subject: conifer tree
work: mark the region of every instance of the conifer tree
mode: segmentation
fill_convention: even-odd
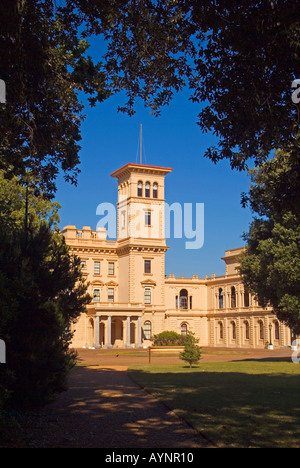
[[[300,212],[299,195],[300,165],[299,158],[288,152],[280,150],[276,152],[274,157],[260,167],[250,171],[252,183],[248,195],[243,195],[243,203],[250,205],[254,215],[254,219],[250,226],[249,232],[244,235],[247,245],[245,253],[240,258],[240,271],[244,284],[256,297],[262,307],[271,306],[278,319],[290,327],[296,337],[300,332],[300,288],[299,284],[300,272]]]
[[[185,338],[184,345],[184,351],[179,355],[180,359],[185,361],[189,363],[191,369],[192,364],[197,363],[201,358],[201,349],[197,344],[199,341],[192,332],[188,332],[188,333]]]
[[[50,202],[30,189],[27,193],[29,200],[25,200],[24,188],[15,177],[10,180],[0,177],[0,337],[6,343],[6,364],[0,366],[0,407],[38,407],[52,399],[56,393],[64,389],[66,375],[74,363],[75,353],[68,348],[72,337],[71,327],[90,300],[81,272],[80,259],[70,254],[69,249],[59,232],[50,228],[50,222],[59,222],[57,203]],[[24,215],[28,208],[28,216]]]

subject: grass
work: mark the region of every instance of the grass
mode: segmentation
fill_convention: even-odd
[[[249,447],[264,448],[300,448],[300,409],[299,400],[300,378],[300,365],[289,362],[238,361],[240,362],[206,363],[201,363],[196,367],[190,368],[184,364],[131,366],[128,373],[134,381],[161,400],[196,429],[219,447],[245,448]]]

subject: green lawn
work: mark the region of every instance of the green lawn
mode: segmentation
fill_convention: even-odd
[[[184,364],[132,366],[128,372],[132,379],[165,403],[179,415],[219,447],[300,448],[300,404],[299,400],[300,380],[300,365],[289,362],[279,362],[247,361],[216,363],[204,363],[200,361],[199,365],[190,369]]]

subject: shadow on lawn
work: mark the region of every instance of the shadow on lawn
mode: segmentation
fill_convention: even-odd
[[[133,369],[129,370],[131,378],[148,391],[160,399],[171,409],[186,420],[201,433],[220,447],[277,447],[281,448],[288,447],[300,448],[300,416],[299,399],[300,375],[279,373],[267,374],[250,374],[239,372],[215,372],[198,370],[194,368],[189,372],[147,372]]]
[[[5,446],[16,447],[31,447],[92,448],[174,448],[178,449],[186,447],[197,448],[210,445],[198,433],[178,418],[163,405],[137,386],[128,376],[126,371],[106,368],[76,367],[70,372],[68,386],[68,390],[58,396],[56,401],[46,406],[42,411],[25,415],[21,421],[22,433],[19,439],[8,442]]]

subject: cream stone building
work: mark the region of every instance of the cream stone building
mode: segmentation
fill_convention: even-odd
[[[116,241],[108,240],[106,228],[100,228],[95,231],[88,227],[78,229],[74,226],[67,226],[61,231],[72,252],[81,258],[83,272],[88,282],[92,301],[74,326],[74,335],[72,346],[76,348],[87,347],[103,348],[118,347],[146,347],[150,345],[152,336],[166,330],[171,330],[185,335],[188,331],[194,332],[201,346],[265,348],[271,343],[273,347],[291,346],[291,330],[280,322],[269,308],[260,308],[251,295],[245,289],[237,272],[238,256],[242,253],[242,248],[225,251],[225,275],[200,278],[195,274],[191,277],[175,277],[172,273],[165,277],[165,256],[167,249],[165,234],[165,198],[164,191],[165,177],[171,172],[171,168],[137,164],[127,164],[111,174],[118,182],[117,224]]]

